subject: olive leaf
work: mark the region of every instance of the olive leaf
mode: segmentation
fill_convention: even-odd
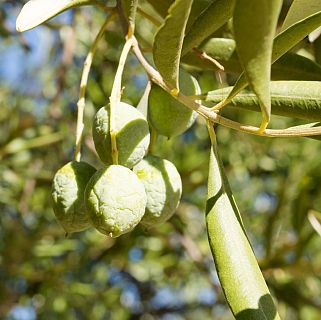
[[[313,49],[315,57],[316,62],[319,64],[321,64],[321,36],[318,37],[318,38],[313,41]]]
[[[317,81],[272,81],[270,86],[271,90],[271,98],[272,114],[302,119],[313,120],[321,120],[321,82]],[[252,90],[245,89],[230,101],[230,105],[243,109],[260,112],[259,100]],[[212,91],[207,93],[205,100],[217,103],[223,99],[227,95],[231,88],[230,87],[229,87]]]
[[[319,0],[309,0],[308,5],[306,0],[294,0],[292,3],[290,8],[283,23],[281,31],[282,30],[284,30],[295,23],[306,18],[307,17],[317,12],[321,11],[321,1]]]
[[[272,53],[273,40],[282,3],[282,0],[264,0],[260,1],[254,0],[238,0],[236,2],[233,16],[234,32],[237,49],[240,60],[244,68],[244,72],[251,87],[257,96],[259,101],[262,113],[262,119],[261,130],[265,129],[270,119],[271,107],[269,86],[270,82],[271,67],[270,65]]]
[[[170,8],[167,16],[163,24],[159,29],[155,37],[153,49],[153,56],[155,65],[166,82],[175,88],[179,88],[178,75],[179,77],[179,66],[183,41],[186,25],[193,1],[194,0],[176,0],[174,4]]]
[[[161,17],[165,18],[167,15],[169,7],[171,6],[174,1],[175,0],[160,0],[162,1],[156,0],[147,0],[152,6],[155,10]]]
[[[74,7],[98,3],[99,2],[96,0],[37,0],[29,0],[23,7],[16,21],[16,27],[17,31],[22,32],[26,31],[35,27],[52,18],[53,17],[66,10]]]
[[[303,20],[301,20],[296,23],[292,25],[282,32],[275,37],[273,45],[272,58],[272,64],[276,61],[281,57],[289,50],[311,32],[321,25],[321,11],[310,16]],[[228,104],[235,95],[247,86],[248,82],[244,74],[241,74],[233,88],[229,94],[223,102],[222,105]]]
[[[148,112],[148,99],[151,88],[151,83],[152,82],[148,81],[145,88],[144,92],[136,108],[137,108],[138,112],[139,111],[143,114],[145,118],[147,118]]]
[[[193,2],[190,13],[186,28],[186,33],[188,33],[193,24],[196,20],[203,12],[205,10],[216,0],[196,0],[198,1],[193,1]]]
[[[228,182],[218,151],[216,143],[213,143],[210,154],[208,188],[208,194],[206,206],[206,223],[210,247],[212,252],[218,275],[227,301],[236,319],[275,320],[280,318],[278,314],[250,244],[240,221],[240,215],[231,192]]]
[[[138,0],[122,0],[122,4],[123,12],[125,15],[129,25],[129,29],[128,31],[132,34],[134,33],[135,25],[136,13],[138,4]]]
[[[272,65],[271,74],[271,80],[294,80],[317,81],[321,81],[321,66],[313,61],[301,55],[289,52],[288,52]],[[203,45],[200,48],[224,66],[224,71],[228,73],[233,73],[238,74],[242,72],[242,70],[236,50],[236,45],[234,40],[225,38],[212,38]],[[201,69],[212,69],[217,70],[217,67],[210,62],[206,60],[201,59],[193,53],[189,53],[182,58],[182,62]]]
[[[187,24],[186,28],[186,32],[188,32],[190,28],[199,16],[211,3],[215,1],[216,0],[196,0],[198,1],[193,1],[193,6],[192,4],[190,15]],[[170,6],[174,1],[175,0],[161,0],[163,1],[155,0],[147,0],[161,17],[165,18],[168,12],[168,10]]]
[[[201,43],[214,32],[224,25],[232,16],[235,0],[216,0],[209,6],[202,13],[196,20],[190,28],[190,31],[186,35],[184,41],[182,52],[182,56],[189,52],[193,47],[197,47]]]

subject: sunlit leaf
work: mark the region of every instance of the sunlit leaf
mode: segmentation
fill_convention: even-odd
[[[271,106],[270,97],[270,91],[269,87],[270,83],[272,47],[278,18],[282,3],[282,0],[266,0],[262,1],[252,0],[237,0],[236,3],[233,18],[234,28],[234,32],[238,54],[241,62],[244,68],[247,79],[250,85],[257,96],[259,101],[262,113],[262,120],[261,129],[265,129],[270,119]]]
[[[238,210],[229,187],[228,183],[221,160],[219,156],[216,143],[213,143],[210,154],[208,188],[208,194],[206,208],[206,222],[209,241],[216,268],[225,296],[232,311],[236,319],[245,320],[246,319],[267,320],[280,319],[274,304],[247,237],[240,221]]]
[[[180,58],[181,56],[181,52],[186,25],[193,1],[194,0],[176,0],[174,4],[170,7],[168,15],[165,20],[164,24],[159,29],[155,37],[153,49],[153,56],[155,64],[165,81],[176,88],[179,88],[178,79]]]
[[[17,31],[21,32],[26,31],[35,27],[52,18],[53,17],[66,10],[74,7],[91,4],[98,3],[94,0],[31,0],[25,4],[17,18],[16,25]]]

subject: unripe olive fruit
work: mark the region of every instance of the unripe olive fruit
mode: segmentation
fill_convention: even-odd
[[[144,214],[147,200],[145,190],[143,185],[136,175],[129,169],[120,165],[111,165],[96,172],[90,180],[85,191],[85,203],[92,223],[97,230],[104,234],[114,237],[119,236],[132,230],[140,221]]]
[[[96,171],[92,166],[85,162],[78,162],[74,161],[68,163],[60,169],[58,171],[54,176],[52,189],[53,209],[57,219],[67,233],[79,232],[86,229],[91,226],[90,220],[85,208],[84,199],[84,191],[89,180]]]
[[[155,84],[153,84],[148,99],[148,118],[151,124],[156,130],[159,133],[169,138],[183,133],[193,124],[197,116],[197,113],[176,100],[174,97]],[[196,79],[186,72],[181,70],[179,79],[180,85],[180,91],[186,95],[193,95],[200,94],[200,88]]]
[[[150,137],[148,124],[144,116],[134,107],[121,101],[114,111],[114,119],[116,135],[116,140],[118,152],[118,164],[131,168],[136,164],[144,157],[149,145]],[[100,108],[95,116],[93,124],[93,138],[96,150],[102,162],[108,165],[113,164],[112,157],[110,129],[110,105]]]
[[[180,176],[174,164],[167,160],[154,156],[148,156],[133,168],[133,170],[144,185],[147,197],[147,202],[145,214],[142,220],[142,224],[149,226],[157,225],[169,219],[175,211],[180,201],[182,190],[182,184]]]

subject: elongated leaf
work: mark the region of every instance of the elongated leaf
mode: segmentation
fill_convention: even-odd
[[[151,88],[151,83],[149,80],[146,86],[143,94],[137,106],[137,110],[139,110],[145,117],[147,120],[148,112],[148,99]]]
[[[321,82],[315,81],[271,81],[271,96],[272,114],[296,118],[312,120],[321,120]],[[259,102],[255,94],[250,89],[245,89],[239,93],[236,97],[231,100],[230,105],[240,108],[259,112],[260,110]],[[230,90],[230,86],[226,88],[208,92],[206,97],[206,101],[210,101],[214,103],[218,103],[227,95]]]
[[[187,24],[186,29],[186,33],[188,33],[191,27],[196,20],[202,13],[205,10],[216,0],[195,0],[197,1],[193,1],[193,6],[192,4],[191,10]]]
[[[201,14],[203,10],[207,8],[211,3],[215,1],[216,0],[195,0],[197,1],[193,1],[193,6],[192,4],[190,15],[187,23],[186,30],[187,33],[191,26],[199,15]],[[175,0],[147,0],[153,7],[158,14],[162,17],[164,18],[167,16],[168,10],[171,5],[174,1]]]
[[[295,23],[306,18],[311,15],[321,11],[321,1],[319,0],[309,0],[307,3],[307,0],[294,0],[292,3],[282,26],[282,30],[284,30]]]
[[[306,36],[315,29],[321,25],[321,11],[311,16],[292,25],[288,28],[279,34],[277,36],[274,41],[272,55],[272,64],[276,61]],[[246,87],[248,83],[246,78],[243,73],[239,78],[231,91],[226,99],[224,100],[223,105],[227,104],[239,92]]]
[[[316,62],[319,64],[321,64],[321,36],[319,36],[313,43],[314,54]]]
[[[153,53],[154,63],[166,82],[176,88],[179,88],[178,79],[180,58],[181,56],[181,52],[186,25],[193,1],[194,0],[176,0],[174,4],[170,7],[168,15],[165,20],[164,24],[159,29],[155,37],[153,49]]]
[[[313,61],[300,55],[288,52],[272,65],[271,74],[271,80],[296,80],[317,81],[321,81],[321,66]],[[201,47],[207,54],[216,59],[219,63],[223,65],[225,72],[238,74],[242,72],[242,68],[239,61],[235,48],[236,48],[235,41],[231,39],[219,38],[212,38]],[[203,69],[212,69],[217,70],[216,66],[206,60],[202,60],[193,53],[189,53],[182,58],[183,63]]]
[[[262,120],[261,129],[265,129],[270,119],[271,106],[270,97],[270,91],[269,87],[270,83],[272,47],[278,18],[282,4],[282,0],[264,0],[260,1],[254,0],[237,0],[235,6],[233,17],[235,39],[238,53],[241,62],[244,68],[244,71],[251,87],[257,96],[259,101],[262,113]]]
[[[232,16],[235,0],[216,0],[205,10],[202,13],[196,20],[190,28],[190,31],[186,35],[184,41],[182,52],[182,56],[189,52],[192,48],[196,47],[200,44],[214,32],[226,23]]]
[[[217,146],[213,145],[211,149],[208,185],[208,195],[206,207],[206,222],[209,241],[217,271],[226,299],[231,309],[237,320],[247,320],[251,319],[260,320],[273,320],[280,319],[274,304],[247,237],[238,218],[239,214],[228,184],[228,182],[218,153]]]
[[[128,31],[131,35],[132,34],[134,33],[135,25],[136,13],[138,4],[138,0],[122,0],[122,6],[124,14],[128,22]]]
[[[147,0],[152,6],[159,15],[164,18],[167,16],[169,7],[173,4],[174,0]]]
[[[26,31],[35,27],[50,19],[55,16],[64,11],[71,8],[79,6],[93,4],[97,3],[97,1],[91,0],[31,0],[25,4],[17,18],[16,25],[17,31],[21,32]]]

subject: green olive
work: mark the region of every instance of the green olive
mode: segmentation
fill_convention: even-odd
[[[116,140],[118,152],[118,164],[131,168],[140,161],[145,155],[149,145],[150,137],[148,124],[144,116],[134,107],[126,103],[121,102],[115,110],[115,122]],[[96,150],[102,162],[107,165],[113,165],[111,148],[110,125],[110,105],[101,108],[96,114],[93,125],[93,137]]]
[[[153,226],[166,221],[173,215],[176,209],[179,204],[182,191],[182,184],[180,176],[175,166],[170,161],[154,156],[148,156],[133,168],[133,170],[144,185],[147,197],[147,204],[145,214],[142,220],[142,224],[149,226]]]
[[[191,127],[197,117],[197,113],[176,100],[174,97],[155,84],[153,84],[149,94],[148,105],[148,118],[151,124],[160,134],[168,137],[169,138],[181,134]],[[180,71],[180,91],[186,95],[193,95],[200,94],[200,89],[196,79],[189,74],[183,71]]]
[[[141,220],[144,214],[147,200],[145,191],[143,185],[136,175],[129,169],[120,165],[111,165],[96,172],[90,180],[85,191],[85,199],[86,207],[90,216],[92,223],[96,229],[102,233],[113,237],[117,237],[132,230]]]
[[[58,171],[55,175],[53,181],[52,193],[53,205],[53,209],[57,219],[67,233],[79,232],[88,228],[91,226],[90,220],[87,214],[84,203],[84,191],[89,180],[96,171],[92,166],[85,162],[78,162],[74,161],[68,163],[60,169]]]

